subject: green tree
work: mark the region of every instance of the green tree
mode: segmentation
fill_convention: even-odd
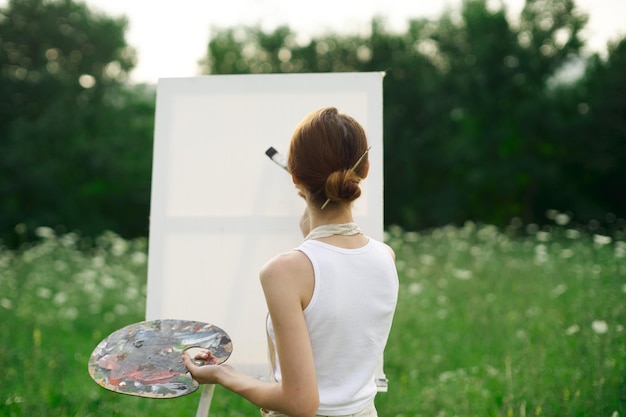
[[[418,229],[450,223],[461,223],[468,219],[504,225],[516,215],[528,222],[545,222],[545,210],[553,208],[597,213],[604,209],[621,206],[617,198],[607,198],[602,195],[615,187],[623,171],[611,168],[620,157],[609,159],[607,152],[588,155],[590,137],[602,135],[613,139],[595,140],[593,146],[616,150],[622,146],[618,134],[623,116],[618,93],[605,103],[606,88],[618,92],[624,90],[618,79],[621,48],[617,48],[606,66],[602,61],[592,62],[587,81],[579,87],[580,91],[595,91],[593,96],[582,96],[560,81],[562,69],[584,60],[580,51],[583,44],[580,34],[587,17],[578,10],[572,0],[528,0],[515,25],[508,22],[505,8],[491,9],[486,0],[465,0],[459,13],[448,11],[437,20],[416,19],[409,22],[409,29],[403,34],[388,33],[381,18],[373,19],[370,34],[359,36],[328,34],[298,45],[292,32],[284,27],[266,34],[257,28],[235,29],[215,33],[209,44],[205,73],[384,71],[385,224],[397,223],[409,228]],[[591,109],[590,115],[607,112],[604,120],[587,117],[585,122],[562,101],[566,95]],[[605,172],[580,169],[590,164],[604,164]],[[597,130],[595,123],[603,123],[607,128]],[[587,139],[574,139],[585,132]]]
[[[463,3],[460,25],[449,16],[444,16],[432,36],[432,55],[444,77],[442,93],[450,102],[437,123],[441,129],[434,132],[438,138],[438,153],[443,162],[439,166],[447,171],[434,174],[446,178],[446,183],[438,190],[433,188],[427,193],[434,197],[426,203],[449,208],[432,214],[448,217],[425,220],[437,224],[447,221],[460,222],[467,218],[490,221],[501,225],[515,215],[530,221],[542,216],[545,209],[539,201],[556,188],[561,180],[556,163],[559,140],[550,128],[552,105],[548,97],[548,82],[581,48],[579,33],[585,17],[576,15],[572,1],[528,1],[522,13],[519,28],[511,27],[503,9],[491,11],[484,0],[468,0]],[[428,207],[421,207],[420,211],[429,212]],[[420,176],[434,173],[423,172]]]
[[[127,144],[132,148],[140,140],[142,148],[149,144],[153,115],[147,120],[147,102],[139,95],[123,90],[123,84],[135,61],[134,52],[125,42],[126,19],[112,18],[91,12],[85,5],[66,0],[11,0],[6,8],[0,10],[0,169],[0,231],[5,238],[19,222],[31,227],[42,225],[54,226],[60,225],[90,233],[121,224],[113,219],[130,215],[122,210],[111,214],[110,205],[119,206],[125,197],[120,191],[130,179],[122,176],[122,172],[135,172],[133,165],[121,166],[120,162],[127,158]],[[131,109],[120,107],[120,102],[139,106]],[[135,120],[127,111],[140,111]],[[143,189],[149,189],[149,174]],[[150,147],[143,152],[150,156]],[[146,195],[145,190],[136,197]]]
[[[616,227],[610,224],[617,220],[616,215],[624,216],[626,212],[626,196],[622,191],[626,174],[626,168],[623,162],[626,158],[626,104],[623,98],[626,91],[626,80],[622,73],[626,63],[626,38],[609,45],[607,58],[602,58],[596,53],[588,60],[583,77],[572,84],[562,86],[554,92],[559,111],[558,135],[566,140],[563,147],[563,168],[567,192],[562,195],[565,204],[581,221],[586,222],[592,219],[602,222],[608,214],[608,227]]]

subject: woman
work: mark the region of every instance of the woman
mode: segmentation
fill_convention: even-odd
[[[296,128],[291,141],[288,157],[288,167],[299,194],[307,204],[300,225],[306,240],[297,249],[275,256],[261,269],[260,278],[269,311],[267,327],[273,361],[274,381],[261,381],[238,372],[229,365],[212,365],[198,366],[185,354],[182,360],[198,383],[220,384],[261,407],[263,416],[377,416],[373,401],[377,391],[374,379],[374,373],[387,341],[397,300],[398,281],[393,252],[387,245],[363,235],[353,220],[352,203],[362,194],[358,183],[367,176],[369,167],[367,138],[361,125],[351,117],[340,113],[334,108],[324,108],[309,115]],[[197,359],[209,359],[205,352]]]

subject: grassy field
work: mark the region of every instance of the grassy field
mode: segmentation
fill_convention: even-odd
[[[376,401],[380,417],[559,416],[626,417],[626,236],[621,228],[608,235],[585,233],[563,225],[541,230],[516,225],[523,238],[490,226],[467,224],[463,227],[445,227],[425,233],[414,233],[390,228],[387,240],[397,253],[401,285],[398,308],[386,355],[386,371],[391,385],[388,393],[379,394]],[[38,229],[40,240],[17,251],[0,250],[0,416],[195,416],[199,393],[173,400],[151,400],[114,394],[96,385],[87,374],[87,360],[96,344],[113,330],[144,319],[147,242],[142,240],[127,241],[109,232],[94,240],[81,239],[75,234],[56,234],[50,229]],[[218,386],[211,406],[211,416],[257,416],[257,408]]]

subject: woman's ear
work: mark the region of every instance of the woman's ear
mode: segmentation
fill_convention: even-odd
[[[300,185],[300,181],[292,174],[292,181],[298,191],[298,195],[304,199],[306,200],[307,199],[306,194],[303,187]]]

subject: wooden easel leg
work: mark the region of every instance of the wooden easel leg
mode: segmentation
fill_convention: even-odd
[[[215,385],[211,384],[203,385],[203,388],[196,415],[196,417],[206,417],[209,415],[209,411],[214,391]]]

